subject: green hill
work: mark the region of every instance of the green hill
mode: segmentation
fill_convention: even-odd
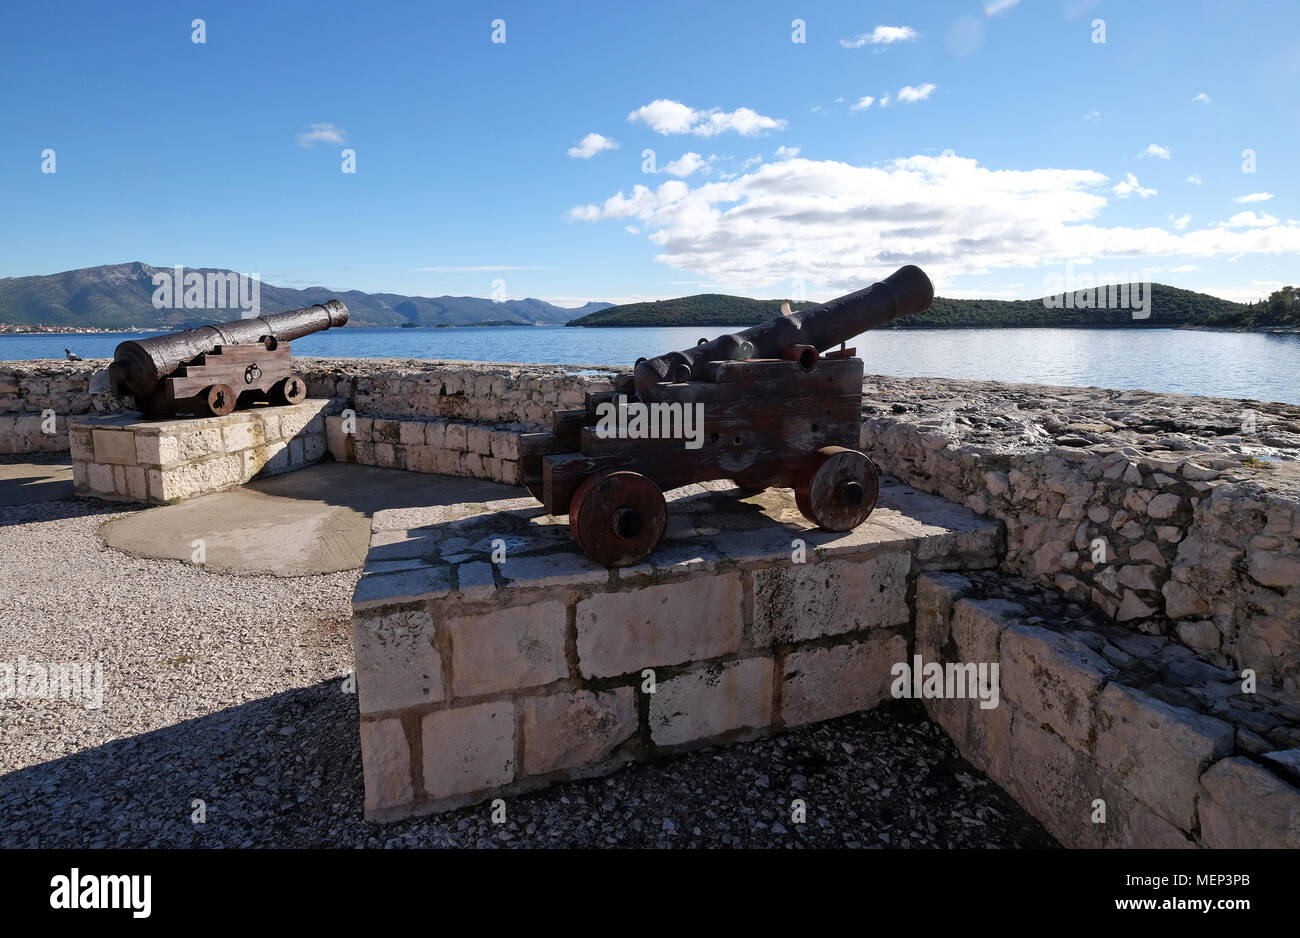
[[[1275,301],[1276,296],[1257,304],[1243,304],[1163,284],[1151,284],[1149,317],[1134,320],[1131,308],[1050,308],[1042,298],[1030,300],[958,299],[936,297],[929,311],[891,324],[887,328],[988,327],[1064,327],[1199,326],[1233,328],[1300,325],[1300,295],[1292,291],[1285,300]],[[619,305],[569,321],[569,326],[747,326],[761,323],[779,314],[781,300],[757,300],[721,294],[705,294],[661,301]],[[799,310],[816,304],[792,303],[792,309]],[[1101,288],[1100,293],[1104,303],[1107,288]],[[1130,299],[1141,295],[1133,290]]]

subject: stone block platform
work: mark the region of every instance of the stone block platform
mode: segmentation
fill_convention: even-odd
[[[916,578],[925,571],[991,569],[1002,551],[1001,525],[902,485],[886,484],[871,519],[854,532],[835,534],[812,528],[797,511],[791,491],[774,489],[745,499],[726,482],[669,492],[669,526],[660,548],[641,565],[611,572],[588,561],[572,542],[566,520],[547,516],[532,498],[377,512],[367,562],[355,592],[353,625],[368,819],[381,821],[452,808],[570,778],[606,773],[631,760],[709,743],[737,740],[870,708],[890,696],[891,666],[906,660]]]
[[[317,462],[327,452],[325,419],[342,405],[328,399],[310,399],[296,405],[255,407],[219,417],[187,419],[148,419],[135,412],[75,417],[69,423],[69,440],[76,494],[109,500],[167,504],[240,485],[255,477],[289,471]]]

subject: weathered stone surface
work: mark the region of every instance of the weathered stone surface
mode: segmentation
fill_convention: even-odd
[[[1101,847],[1103,833],[1092,820],[1095,799],[1105,799],[1102,782],[1093,763],[1055,734],[1040,727],[1035,720],[1016,713],[1012,722],[1010,752],[1006,777],[999,782],[1066,847]]]
[[[608,758],[613,750],[637,732],[637,717],[634,691],[629,687],[619,687],[611,691],[598,693],[582,690],[523,698],[519,705],[523,716],[524,774],[533,775],[598,763]]]
[[[1002,633],[1000,681],[1002,695],[1028,718],[1049,726],[1075,750],[1087,751],[1095,731],[1092,707],[1101,686],[1112,669],[1102,658],[1080,644],[1048,630],[1029,626],[1012,625]]]
[[[761,647],[865,629],[901,625],[908,621],[909,613],[906,602],[907,576],[911,563],[911,555],[903,552],[892,552],[867,558],[797,564],[758,571],[753,575],[754,644]]]
[[[447,568],[427,566],[408,569],[400,572],[365,574],[358,582],[353,595],[353,610],[362,610],[444,596],[451,589]]]
[[[421,720],[424,789],[429,797],[435,799],[491,789],[511,783],[515,776],[515,707],[507,700],[429,712]]]
[[[823,648],[812,648],[792,653],[785,658],[780,715],[785,724],[791,726],[820,721],[871,708],[890,696],[891,666],[907,659],[907,644],[902,635],[871,636],[862,641]]]
[[[1245,758],[1238,756],[1218,762],[1201,775],[1199,809],[1202,843],[1208,847],[1244,849],[1300,849],[1300,790],[1286,783],[1270,772]]]
[[[657,667],[713,658],[735,651],[739,647],[742,621],[740,577],[735,573],[698,578],[686,584],[672,583],[621,593],[597,593],[577,603],[577,647],[580,669],[584,677],[609,677]]]
[[[429,612],[422,610],[407,610],[377,617],[353,617],[353,636],[360,710],[363,714],[404,708],[439,701],[445,698],[441,660],[434,646],[434,624]]]
[[[771,723],[773,659],[760,656],[694,670],[659,683],[655,694],[650,697],[649,714],[651,738],[658,746],[671,746],[708,738],[743,729],[759,729]]]
[[[972,586],[968,578],[956,573],[927,573],[917,576],[915,592],[915,617],[914,624],[917,652],[928,660],[937,660],[949,637],[949,624],[953,610],[953,604]]]
[[[360,729],[366,813],[370,814],[379,809],[393,808],[411,802],[414,796],[412,787],[409,745],[401,722],[395,718],[376,721],[361,721]]]
[[[1102,691],[1097,703],[1096,759],[1101,767],[1114,773],[1139,800],[1182,830],[1192,830],[1195,823],[1196,798],[1200,775],[1210,763],[1231,753],[1234,743],[1234,729],[1225,722],[1165,703],[1133,689],[1111,684]]]
[[[136,459],[134,435],[126,430],[108,430],[94,429],[93,434],[93,445],[95,462],[120,465],[135,464]]]
[[[548,684],[567,675],[564,645],[565,605],[557,600],[520,607],[512,607],[474,615],[452,617],[444,625],[450,637],[452,654],[453,694],[458,698]]]

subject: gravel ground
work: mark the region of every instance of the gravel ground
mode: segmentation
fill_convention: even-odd
[[[1051,836],[957,754],[943,733],[909,702],[752,742],[707,749],[510,799],[505,824],[492,824],[487,805],[378,827],[364,823],[355,695],[342,693],[339,677],[350,667],[349,602],[357,572],[300,578],[215,576],[182,562],[131,558],[103,546],[98,526],[121,513],[92,501],[69,499],[0,509],[0,662],[101,662],[106,688],[100,710],[73,700],[0,699],[0,847],[319,846],[1053,846]],[[791,801],[806,802],[806,823],[791,823]],[[195,798],[204,801],[205,823],[192,823]]]

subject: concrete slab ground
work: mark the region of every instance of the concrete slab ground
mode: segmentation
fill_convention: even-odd
[[[48,457],[32,454],[0,458],[0,507],[25,505],[31,503],[69,498],[74,495],[71,462],[67,454],[52,454]]]
[[[524,495],[521,488],[473,479],[382,469],[351,464],[328,463],[254,482],[237,489],[207,495],[178,504],[145,509],[106,523],[99,532],[109,546],[135,556],[195,562],[196,541],[201,541],[207,572],[234,575],[268,574],[286,577],[305,576],[361,568],[370,544],[370,517],[376,510],[474,503]]]

